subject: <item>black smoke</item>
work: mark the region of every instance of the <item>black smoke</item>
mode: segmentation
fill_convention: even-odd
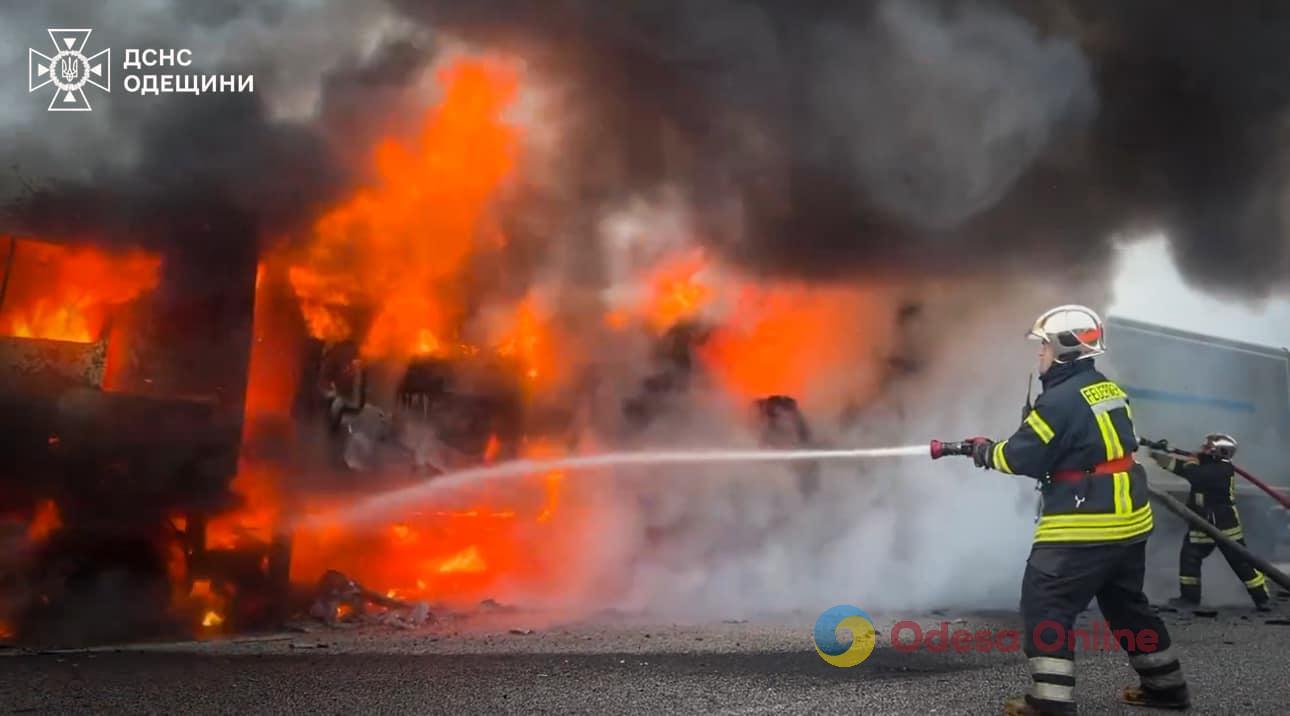
[[[186,97],[142,107],[137,97],[112,97],[107,122],[73,132],[40,116],[17,124],[0,189],[23,189],[5,229],[75,233],[79,225],[131,234],[174,234],[145,229],[171,211],[190,217],[194,203],[214,204],[211,214],[242,214],[261,231],[275,234],[297,225],[353,181],[367,141],[410,107],[407,92],[440,48],[395,32],[360,53],[359,18],[515,52],[568,89],[569,129],[561,139],[561,180],[574,196],[547,203],[529,197],[525,212],[567,214],[554,224],[590,235],[596,216],[626,201],[668,189],[687,198],[708,240],[753,269],[810,276],[1040,272],[1051,275],[1109,273],[1114,241],[1152,230],[1165,230],[1184,275],[1201,287],[1257,297],[1281,290],[1290,271],[1290,244],[1284,236],[1283,124],[1290,87],[1290,9],[1275,3],[1236,5],[1006,0],[832,3],[761,0],[631,0],[609,4],[592,0],[395,0],[310,6],[285,0],[176,4],[145,25],[128,22],[128,3],[106,3],[86,20],[84,6],[64,2],[4,11],[30,45],[46,25],[73,16],[119,46],[180,46],[223,37],[222,68],[255,72],[262,91],[256,98]],[[310,82],[319,88],[313,112],[292,122],[274,118],[261,101]],[[33,193],[10,175],[53,165],[63,181]],[[76,137],[93,137],[102,158],[134,146],[125,161],[94,161]],[[355,29],[348,43],[324,39],[327,30]]]
[[[1108,272],[1115,239],[1151,230],[1166,230],[1183,273],[1199,286],[1257,296],[1283,289],[1290,270],[1290,246],[1284,233],[1283,125],[1290,84],[1290,7],[1262,2],[1229,6],[1148,2],[778,2],[774,0],[651,0],[605,3],[594,0],[479,0],[474,2],[394,0],[404,12],[433,28],[521,53],[551,74],[576,83],[582,122],[567,148],[598,181],[586,181],[589,198],[648,192],[662,185],[682,186],[707,222],[708,238],[755,268],[811,275],[1029,271],[1051,276]]]

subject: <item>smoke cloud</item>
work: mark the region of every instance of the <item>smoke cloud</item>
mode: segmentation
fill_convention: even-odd
[[[410,15],[473,40],[518,49],[535,63],[577,86],[586,131],[568,139],[566,151],[618,166],[605,182],[628,194],[664,184],[679,185],[702,208],[709,239],[756,268],[818,275],[1033,270],[1106,272],[1115,238],[1152,228],[1166,230],[1185,275],[1199,286],[1257,297],[1283,290],[1290,271],[1290,246],[1284,238],[1282,120],[1286,105],[1285,48],[1277,38],[1290,22],[1290,10],[1178,8],[1158,1],[1113,7],[1081,2],[871,2],[840,7],[828,4],[718,1],[697,6],[677,0],[618,4],[494,0],[471,3],[397,3]]]
[[[936,275],[1001,272],[1038,265],[1105,274],[1114,240],[1143,230],[1164,229],[1185,276],[1202,287],[1255,297],[1283,290],[1290,271],[1290,246],[1284,237],[1282,121],[1287,99],[1281,29],[1290,24],[1290,10],[1177,8],[1156,1],[1111,8],[1085,2],[868,2],[843,8],[820,3],[634,1],[609,7],[589,0],[445,2],[303,2],[264,0],[191,4],[158,1],[8,5],[0,38],[13,48],[40,43],[45,28],[75,21],[115,47],[190,47],[203,71],[254,71],[259,89],[254,98],[217,95],[156,104],[118,91],[89,118],[48,115],[37,102],[22,102],[21,76],[6,74],[0,126],[19,140],[6,145],[6,196],[47,178],[74,184],[10,224],[72,223],[138,226],[141,214],[186,192],[219,197],[275,230],[296,221],[354,177],[353,151],[425,94],[424,67],[455,40],[516,53],[562,92],[567,123],[558,142],[561,195],[563,225],[585,235],[607,208],[664,191],[679,192],[700,218],[703,239],[754,270],[812,276]]]

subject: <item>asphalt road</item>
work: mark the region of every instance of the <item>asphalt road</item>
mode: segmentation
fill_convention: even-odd
[[[659,624],[623,616],[561,625],[537,614],[503,613],[458,618],[409,632],[373,626],[344,630],[322,628],[228,640],[42,652],[0,649],[0,710],[15,713],[346,713],[400,714],[471,713],[760,713],[997,714],[1001,701],[1025,687],[1026,673],[1020,653],[901,652],[886,643],[896,615],[874,615],[881,636],[869,660],[849,669],[829,666],[815,653],[810,634],[815,615],[798,614],[751,623]],[[1184,668],[1194,692],[1194,714],[1290,714],[1290,602],[1283,602],[1273,616],[1232,608],[1210,618],[1178,613],[1163,614],[1185,659]],[[1077,691],[1082,713],[1134,713],[1113,700],[1116,689],[1135,680],[1121,652],[1080,653]],[[1010,614],[917,616],[923,627],[977,630],[1017,627]]]

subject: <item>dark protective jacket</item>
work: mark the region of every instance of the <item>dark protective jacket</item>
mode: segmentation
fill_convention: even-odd
[[[995,443],[989,455],[988,466],[1002,472],[1032,477],[1041,480],[1042,505],[1034,536],[1035,544],[1092,545],[1146,540],[1153,528],[1153,517],[1149,500],[1145,468],[1135,463],[1117,472],[1092,472],[1097,465],[1130,457],[1138,448],[1129,400],[1123,390],[1097,370],[1091,358],[1052,366],[1041,378],[1043,390],[1018,430],[1006,440]],[[1084,475],[1075,479],[1050,479],[1056,472],[1081,471]]]
[[[1189,508],[1223,530],[1239,533],[1240,520],[1235,505],[1235,471],[1233,463],[1202,454],[1193,459],[1185,460],[1174,458],[1169,467],[1170,471],[1187,480],[1191,486],[1187,503]]]

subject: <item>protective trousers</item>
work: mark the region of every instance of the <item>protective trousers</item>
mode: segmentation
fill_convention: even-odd
[[[1215,541],[1203,531],[1189,530],[1183,542],[1180,555],[1179,577],[1181,597],[1186,602],[1200,603],[1202,590],[1201,581],[1202,562],[1215,550]],[[1219,543],[1218,548],[1232,569],[1242,581],[1253,602],[1258,606],[1268,602],[1270,598],[1265,575],[1228,547]],[[1244,547],[1243,528],[1233,511],[1201,515],[1222,531],[1225,536]]]
[[[1182,692],[1187,686],[1165,624],[1154,614],[1143,591],[1146,555],[1146,541],[1130,543],[1078,546],[1043,545],[1033,547],[1024,575],[1021,602],[1025,648],[1033,684],[1026,701],[1043,713],[1076,714],[1074,695],[1074,653],[1076,649],[1125,650],[1144,690],[1161,695]],[[1073,629],[1077,617],[1095,596],[1106,623]]]

